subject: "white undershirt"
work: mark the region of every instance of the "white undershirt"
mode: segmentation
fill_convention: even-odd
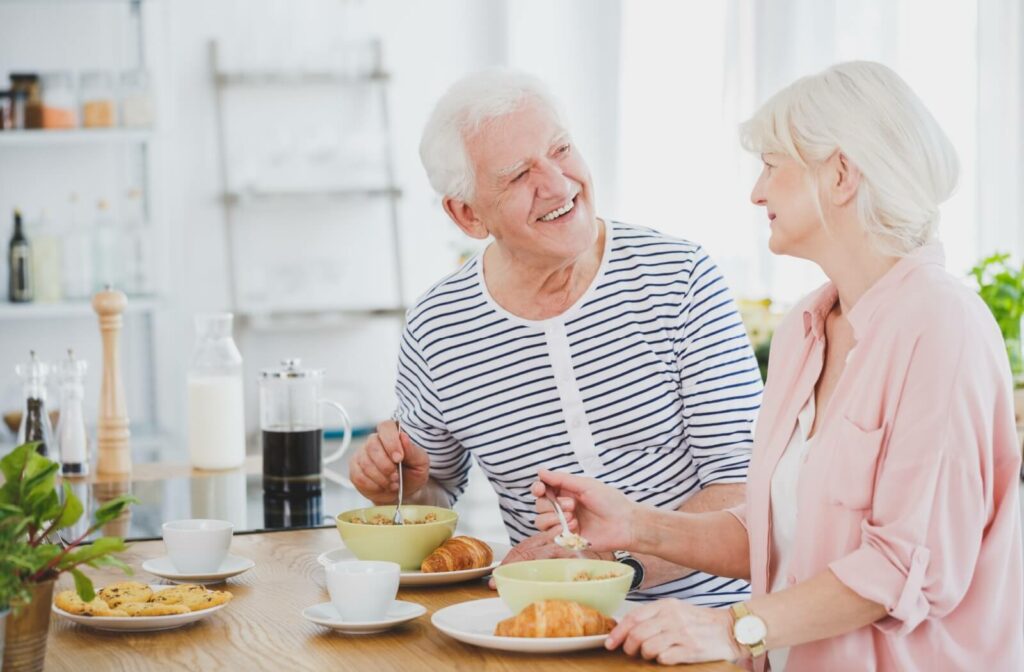
[[[800,412],[789,442],[772,475],[770,497],[772,549],[773,559],[769,593],[781,591],[793,585],[789,580],[789,567],[791,563],[793,541],[796,533],[798,516],[797,505],[797,496],[800,471],[814,439],[806,438],[813,426],[816,411],[813,392]],[[787,647],[768,651],[768,658],[772,672],[783,672],[790,651]]]

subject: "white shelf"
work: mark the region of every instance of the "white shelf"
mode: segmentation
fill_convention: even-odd
[[[219,86],[292,86],[315,85],[356,85],[387,82],[389,78],[388,73],[376,72],[356,75],[338,71],[242,71],[228,72],[217,72],[214,79]]]
[[[260,191],[252,190],[240,192],[228,192],[223,195],[224,201],[227,205],[262,204],[278,202],[299,201],[346,201],[373,198],[401,198],[401,190],[393,187],[353,187],[347,188],[316,190],[300,190]]]
[[[0,131],[0,147],[35,147],[108,144],[144,144],[152,141],[155,135],[153,131],[148,129],[133,129],[112,128],[108,129],[80,129],[58,130],[54,129],[32,130],[9,130]]]
[[[241,309],[234,312],[251,328],[264,331],[286,331],[320,329],[332,329],[351,325],[357,321],[384,317],[397,318],[404,318],[407,309],[402,307],[356,308],[307,308],[299,307],[295,309],[275,309],[271,310]]]
[[[27,303],[23,304],[9,303],[0,303],[0,321],[23,319],[46,319],[92,317],[96,315],[89,301],[65,301],[52,303]],[[152,298],[139,298],[129,297],[125,312],[129,314],[154,312],[159,306],[159,302]]]

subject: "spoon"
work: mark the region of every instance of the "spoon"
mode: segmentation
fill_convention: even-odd
[[[571,532],[563,511],[556,498],[555,498],[549,490],[545,492],[546,496],[552,503],[562,526],[562,533],[555,537],[554,542],[558,545],[568,550],[579,552],[587,549],[590,545],[588,541],[581,536]]]
[[[398,462],[399,485],[397,505],[392,521],[393,525],[404,525],[404,521],[401,510],[403,495],[403,483],[402,462]],[[400,421],[396,417],[395,421],[397,429],[399,433],[399,441],[401,433]]]

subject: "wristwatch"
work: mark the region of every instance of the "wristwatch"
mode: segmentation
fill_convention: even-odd
[[[767,634],[767,628],[765,622],[759,617],[750,612],[746,604],[742,602],[733,604],[730,608],[734,616],[733,631],[733,636],[738,643],[747,649],[752,657],[762,656],[766,651],[765,641]]]
[[[626,551],[617,550],[613,552],[614,559],[618,562],[633,568],[634,572],[632,581],[629,590],[634,591],[638,589],[644,580],[645,574],[643,564],[636,558]]]

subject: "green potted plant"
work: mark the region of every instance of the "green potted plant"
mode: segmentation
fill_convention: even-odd
[[[111,500],[96,510],[91,524],[81,535],[61,542],[57,533],[76,524],[84,513],[84,506],[65,482],[62,497],[57,493],[56,476],[60,465],[36,452],[37,443],[29,443],[18,447],[0,461],[4,482],[0,490],[0,595],[11,609],[7,622],[2,669],[42,670],[45,655],[54,582],[61,573],[72,573],[77,592],[87,602],[95,597],[93,583],[82,571],[82,567],[117,567],[130,574],[131,568],[112,555],[127,548],[122,538],[102,537],[89,542],[85,541],[99,528],[118,517],[135,499],[128,494]]]
[[[1021,331],[1021,321],[1024,316],[1024,263],[1018,269],[1010,264],[1010,254],[997,253],[983,259],[971,269],[970,274],[978,284],[978,292],[993,314],[1002,333],[1015,382],[1019,386],[1024,383],[1024,358],[1022,354]]]

